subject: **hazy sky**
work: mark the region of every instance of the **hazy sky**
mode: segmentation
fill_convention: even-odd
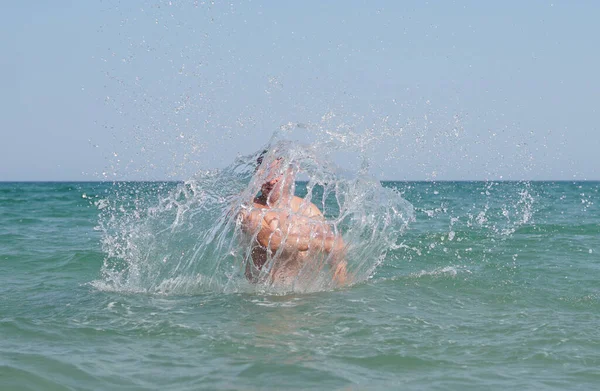
[[[599,1],[302,1],[48,1],[7,2],[3,8],[0,71],[0,105],[0,180],[186,179],[199,170],[228,165],[237,154],[249,154],[261,147],[282,124],[304,124],[294,132],[304,132],[315,140],[334,139],[348,147],[334,157],[341,166],[350,165],[358,154],[369,159],[374,176],[389,179],[600,179],[600,133],[597,118],[600,99]]]

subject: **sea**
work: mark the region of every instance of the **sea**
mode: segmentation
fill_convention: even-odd
[[[600,390],[600,183],[587,181],[521,181],[429,182],[366,181],[362,188],[336,185],[337,195],[309,180],[295,183],[296,192],[303,197],[314,191],[312,199],[332,219],[339,218],[341,232],[349,246],[349,272],[356,277],[347,285],[310,284],[287,290],[249,284],[240,271],[245,249],[236,236],[236,218],[226,211],[239,200],[229,197],[250,183],[246,175],[238,184],[212,171],[186,182],[58,182],[0,183],[0,390],[397,390]],[[344,207],[343,196],[354,201]]]

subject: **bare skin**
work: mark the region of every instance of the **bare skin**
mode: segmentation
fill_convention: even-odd
[[[252,264],[247,263],[245,276],[251,281],[256,282],[258,275],[270,256],[277,259],[269,271],[270,282],[284,284],[288,281],[293,280],[304,267],[321,267],[315,263],[311,265],[310,261],[316,259],[315,254],[323,253],[328,255],[329,265],[333,273],[333,280],[338,286],[347,283],[346,261],[344,256],[345,245],[341,236],[335,234],[316,205],[291,194],[289,185],[294,181],[292,170],[288,169],[285,174],[278,173],[279,164],[277,160],[267,168],[270,172],[261,188],[261,195],[253,200],[253,208],[241,214],[243,231],[250,235],[256,235],[252,245]]]

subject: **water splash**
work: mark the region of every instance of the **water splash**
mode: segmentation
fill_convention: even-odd
[[[225,169],[200,172],[193,178],[182,183],[117,184],[115,196],[102,201],[99,228],[103,233],[103,248],[107,255],[102,270],[102,279],[93,283],[98,288],[104,290],[170,294],[194,294],[207,291],[228,292],[248,291],[274,293],[319,291],[333,288],[332,271],[326,266],[327,254],[311,253],[312,260],[306,263],[320,267],[303,267],[291,284],[282,286],[266,278],[254,285],[245,278],[245,267],[251,262],[252,236],[241,230],[240,212],[253,207],[253,201],[265,180],[263,170],[256,171],[256,161],[262,149],[253,154],[239,157]],[[288,168],[293,166],[302,181],[291,184],[306,203],[313,202],[323,213],[325,222],[343,237],[346,247],[347,270],[352,284],[368,279],[390,250],[398,247],[397,241],[414,217],[412,205],[402,198],[396,190],[382,187],[380,182],[366,174],[364,169],[354,172],[340,169],[328,157],[334,148],[331,143],[304,144],[284,139],[285,133],[277,132],[265,149],[271,152],[264,159],[282,158]]]

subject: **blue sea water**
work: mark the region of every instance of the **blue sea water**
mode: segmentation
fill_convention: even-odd
[[[181,269],[142,268],[146,264],[171,262],[174,249],[188,249],[198,234],[211,231],[214,219],[193,220],[195,224],[159,225],[177,196],[165,205],[163,197],[187,186],[180,183],[0,183],[0,390],[20,390],[267,389],[474,389],[596,389],[600,383],[600,203],[598,182],[384,182],[382,187],[394,190],[412,205],[414,216],[379,263],[364,253],[362,260],[376,266],[365,277],[349,286],[305,292],[264,292],[212,284],[220,276],[203,273],[204,278],[192,278],[203,265],[184,264]],[[202,204],[187,204],[187,214],[203,217]],[[178,253],[178,259],[211,260]],[[142,254],[135,264],[126,262],[131,254]],[[144,278],[135,280],[133,266],[137,267]],[[177,276],[190,277],[181,285]],[[207,268],[218,275],[223,269]],[[297,184],[300,194],[306,184]]]

